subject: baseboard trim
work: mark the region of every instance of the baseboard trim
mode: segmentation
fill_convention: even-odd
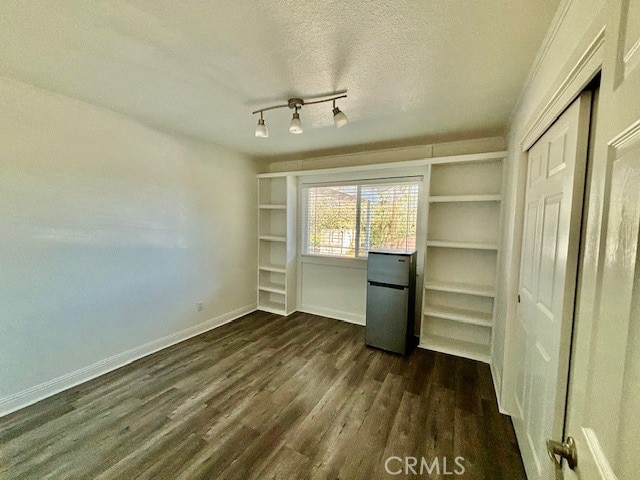
[[[506,415],[510,415],[502,406],[501,398],[502,392],[502,376],[497,370],[493,361],[490,364],[491,375],[498,406],[499,413]]]
[[[251,304],[239,308],[183,330],[169,335],[107,358],[90,365],[32,387],[4,398],[0,398],[0,417],[7,415],[49,397],[117,369],[156,352],[231,322],[258,309],[256,304]]]
[[[322,307],[307,305],[302,305],[298,310],[298,311],[315,315],[318,315],[362,326],[366,324],[364,315],[356,314],[339,310]]]

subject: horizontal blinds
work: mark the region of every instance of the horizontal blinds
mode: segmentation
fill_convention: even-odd
[[[352,184],[345,184],[306,186],[304,192],[303,252],[307,254],[354,257],[367,255],[370,249],[397,249],[407,251],[415,249],[416,241],[416,226],[419,183],[413,178],[399,181]]]
[[[366,256],[369,250],[382,249],[390,249],[408,251],[415,251],[416,243],[417,213],[418,201],[418,183],[390,183],[388,184],[361,185],[361,195],[359,249],[359,256]]]
[[[306,210],[306,253],[311,254],[339,256],[356,256],[356,228],[358,193],[358,186],[352,185],[339,185],[337,186],[320,186],[308,188],[306,197],[307,201]]]

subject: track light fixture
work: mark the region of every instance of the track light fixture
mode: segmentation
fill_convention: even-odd
[[[268,136],[268,129],[266,125],[265,124],[263,117],[262,112],[260,112],[260,119],[258,120],[258,124],[255,131],[255,136],[261,138],[267,138]]]
[[[303,133],[303,129],[299,114],[298,113],[298,108],[296,105],[295,109],[295,113],[293,115],[289,128],[289,132],[293,134],[299,134]]]
[[[289,132],[293,134],[299,134],[303,133],[303,129],[302,124],[298,110],[305,106],[333,101],[333,115],[336,128],[340,128],[348,123],[347,117],[336,105],[336,100],[348,97],[345,94],[320,100],[306,102],[300,98],[289,98],[286,104],[277,105],[268,107],[252,112],[254,115],[259,113],[260,117],[255,132],[255,136],[261,138],[268,138],[268,130],[263,117],[263,112],[269,110],[277,109],[287,107],[294,110],[293,116],[289,128]]]
[[[348,123],[348,120],[345,114],[342,112],[340,110],[335,104],[335,100],[334,99],[333,104],[334,123],[336,127],[336,128],[340,128]]]

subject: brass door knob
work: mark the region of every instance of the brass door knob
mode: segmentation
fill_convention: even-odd
[[[551,439],[547,440],[547,451],[551,459],[557,467],[561,468],[562,459],[566,460],[568,465],[571,470],[575,470],[577,466],[577,449],[575,444],[575,440],[571,437],[567,437],[566,442],[562,443]]]

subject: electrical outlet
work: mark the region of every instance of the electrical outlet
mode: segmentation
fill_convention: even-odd
[[[197,311],[202,311],[204,309],[203,302],[197,302],[196,307],[197,305]]]

